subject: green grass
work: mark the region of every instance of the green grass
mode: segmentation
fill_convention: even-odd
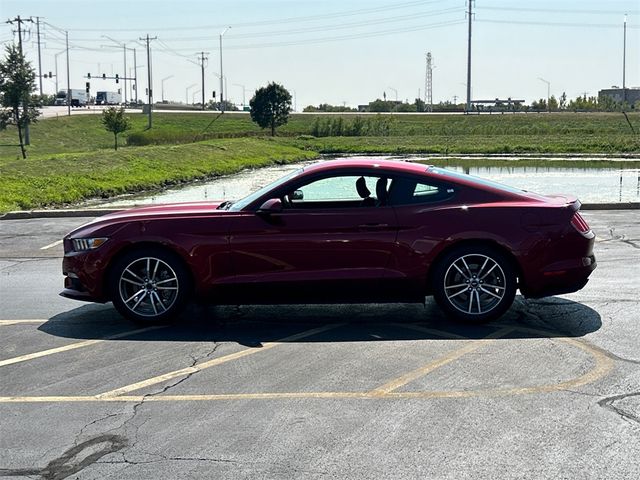
[[[115,151],[103,150],[87,153],[55,154],[45,158],[5,161],[0,161],[0,212],[21,209],[28,209],[73,203],[92,197],[105,197],[189,181],[197,179],[233,173],[248,167],[258,167],[315,158],[316,152],[307,152],[266,139],[220,139],[184,145],[153,147],[134,147]]]
[[[132,130],[120,136],[122,146],[116,153],[113,149],[113,136],[102,127],[99,115],[73,115],[43,120],[31,126],[31,143],[26,161],[21,159],[18,147],[8,145],[18,143],[15,128],[0,133],[0,212],[74,203],[92,197],[104,197],[149,189],[205,177],[235,172],[243,168],[313,158],[321,154],[392,154],[433,153],[450,155],[477,154],[547,154],[590,153],[640,155],[640,134],[633,134],[623,115],[618,113],[489,115],[426,115],[368,116],[292,115],[288,124],[278,129],[278,138],[271,139],[244,114],[188,113],[161,113],[155,112],[153,129],[146,131],[147,117],[141,114],[131,114]],[[322,125],[328,122],[338,122],[345,126],[358,122],[368,123],[367,131],[382,134],[378,136],[344,136],[314,137],[310,135],[316,124]],[[640,112],[628,115],[636,131],[640,133]],[[605,166],[601,161],[593,166]]]
[[[640,153],[639,134],[633,134],[623,115],[619,113],[560,113],[555,114],[487,115],[436,115],[360,116],[366,120],[384,119],[389,125],[389,136],[361,137],[322,137],[316,141],[309,141],[303,146],[324,152],[377,153],[412,152],[467,153],[533,152],[548,153],[596,152],[607,153],[627,152]],[[154,113],[154,128],[146,131],[147,117],[141,114],[130,114],[133,128],[122,136],[124,141],[128,136],[138,145],[161,144],[181,144],[214,138],[260,136],[266,133],[255,125],[246,114],[226,114],[218,118],[217,114],[208,112],[179,114]],[[31,144],[28,148],[28,154],[33,157],[50,154],[89,151],[112,148],[113,136],[102,128],[99,115],[73,115],[39,121],[31,129]],[[322,115],[292,115],[288,124],[278,129],[279,136],[293,138],[310,134],[317,117],[323,123],[334,116]],[[0,133],[0,144],[14,144],[18,141],[14,128]],[[0,158],[18,158],[19,148],[2,146],[0,150]],[[640,113],[628,115],[637,132],[640,132]],[[342,116],[344,125],[354,121],[356,114]]]

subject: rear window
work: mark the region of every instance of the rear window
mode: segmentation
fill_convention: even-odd
[[[466,181],[471,181],[477,184],[510,193],[521,194],[526,191],[486,179],[463,173],[451,170],[435,167],[429,167],[428,171],[435,174],[442,175],[443,179],[446,178],[458,179]]]

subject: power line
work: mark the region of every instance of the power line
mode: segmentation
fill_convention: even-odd
[[[606,28],[620,28],[620,24],[601,24],[585,23],[563,22],[530,21],[511,20],[489,19],[478,19],[477,21],[485,23],[508,24],[528,25],[543,26],[570,27]],[[640,28],[638,25],[632,26],[627,25],[627,28],[632,28],[636,29]]]
[[[321,25],[313,27],[294,29],[269,31],[238,34],[229,34],[231,40],[256,38],[273,36],[290,35],[303,33],[322,32],[337,30],[348,29],[373,25],[393,23],[416,19],[453,13],[462,13],[464,10],[458,7],[454,7],[440,10],[421,12],[391,17],[332,25]],[[163,40],[173,42],[210,41],[211,37],[209,34],[204,36],[196,36],[164,37]],[[75,41],[96,42],[103,41],[98,38],[76,38]]]
[[[293,17],[288,17],[279,19],[239,23],[233,23],[235,28],[282,24],[315,21],[320,19],[339,18],[350,16],[357,16],[365,14],[383,12],[431,4],[446,3],[447,0],[420,0],[378,7],[353,10],[342,11],[325,14]],[[229,23],[224,24],[196,26],[159,28],[153,27],[120,28],[116,29],[101,29],[101,31],[109,31],[136,32],[142,30],[182,31],[203,30],[207,30],[221,28],[225,28]],[[87,28],[83,29],[73,29],[70,31],[89,31],[94,32],[96,28]]]
[[[464,20],[450,20],[452,21],[441,22],[408,28],[386,30],[376,32],[337,36],[295,41],[257,44],[250,44],[226,47],[227,49],[238,50],[275,47],[288,46],[309,45],[323,43],[346,40],[371,38],[389,35],[399,33],[408,33],[449,26],[458,25],[464,23]]]
[[[519,7],[499,7],[481,6],[477,9],[481,10],[510,11],[544,13],[564,13],[573,15],[578,14],[612,15],[621,15],[630,14],[628,15],[640,14],[640,10],[625,11],[603,10],[564,9]]]

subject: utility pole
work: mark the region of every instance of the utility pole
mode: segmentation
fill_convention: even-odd
[[[39,18],[41,17],[36,17],[37,35],[38,54],[39,80],[39,92],[41,97],[43,95],[42,76],[41,52],[40,31],[40,25]]]
[[[28,22],[33,23],[33,19],[23,20],[19,15],[12,20],[8,20],[7,23],[12,24],[15,22],[18,26],[19,50],[21,57],[25,58],[23,54],[22,35],[22,23]],[[25,125],[24,136],[24,145],[30,145],[30,133],[29,124],[28,121]],[[23,114],[26,116],[28,112],[28,99],[30,92],[23,100]],[[41,84],[41,76],[40,78],[40,86]]]
[[[622,81],[623,89],[623,102],[626,102],[626,40],[627,18],[627,14],[624,18],[623,31],[623,83]]]
[[[433,70],[432,63],[432,56],[430,51],[426,55],[426,66],[425,89],[426,98],[425,105],[425,112],[433,112],[432,82],[432,74]]]
[[[138,92],[137,71],[137,55],[136,48],[133,48],[134,58],[134,81],[133,88],[135,95],[135,100],[136,106],[138,103]]]
[[[70,77],[69,54],[68,31],[65,31],[66,53],[67,78],[67,96],[68,116],[72,115],[71,114],[71,100]]]
[[[467,0],[468,4],[468,47],[467,70],[467,92],[466,111],[469,112],[471,111],[471,51],[472,27],[472,10],[473,0]]]
[[[202,86],[201,85],[202,101],[202,110],[205,110],[205,72],[204,74],[205,67],[205,63],[208,59],[208,57],[205,57],[205,54],[209,54],[209,52],[205,52],[201,51],[200,54],[201,76],[201,80]]]
[[[152,77],[152,70],[150,52],[150,41],[158,38],[156,37],[150,38],[147,33],[146,38],[140,38],[138,39],[146,42],[147,58],[148,82],[148,129],[152,129],[152,114],[153,100]]]

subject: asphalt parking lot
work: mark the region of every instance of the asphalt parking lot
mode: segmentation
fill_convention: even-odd
[[[518,298],[511,311],[496,323],[477,327],[449,324],[431,301],[423,305],[192,306],[177,325],[139,328],[122,319],[110,305],[85,304],[57,297],[62,285],[60,237],[87,219],[0,220],[0,477],[57,479],[296,478],[640,478],[640,313],[640,210],[622,211],[588,211],[583,214],[597,234],[596,255],[599,264],[588,286],[574,294],[529,301]]]

